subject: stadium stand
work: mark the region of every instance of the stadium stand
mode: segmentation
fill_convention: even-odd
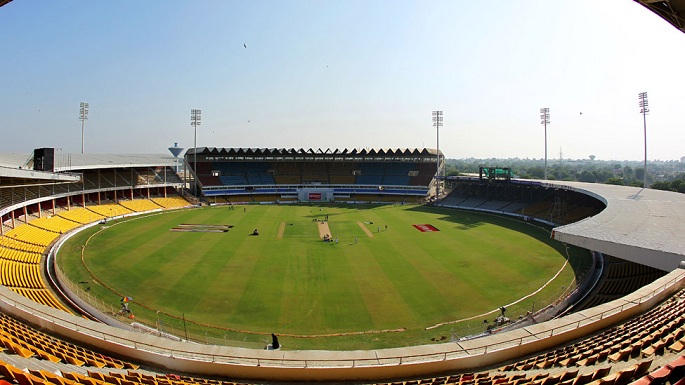
[[[436,166],[437,165],[423,162],[419,163],[415,175],[410,176],[410,185],[415,186],[425,186],[430,184],[433,178],[432,175],[434,175],[436,170]]]
[[[120,200],[118,203],[122,206],[132,211],[137,212],[141,212],[157,210],[163,208],[158,204],[151,200],[143,199],[137,199],[133,200],[126,201]]]
[[[328,184],[328,172],[326,164],[316,163],[302,162],[299,166],[301,174],[302,182],[304,184]]]
[[[188,207],[187,201],[175,195],[163,178],[163,167],[128,168],[115,168],[91,173],[76,186],[20,186],[1,189],[3,233],[0,237],[0,280],[14,291],[37,303],[33,305],[2,291],[2,341],[7,350],[1,356],[7,363],[0,366],[0,374],[12,384],[33,383],[136,384],[151,383],[180,384],[211,383],[207,376],[164,375],[164,369],[154,368],[155,359],[140,358],[145,351],[110,345],[117,335],[94,338],[72,333],[79,329],[88,330],[95,325],[37,307],[39,303],[59,309],[45,294],[53,295],[41,276],[40,262],[48,246],[63,233],[103,218],[165,208]],[[442,376],[411,375],[413,365],[383,363],[371,370],[389,369],[382,377],[390,379],[389,372],[402,379],[394,384],[516,384],[626,383],[646,376],[661,377],[660,369],[647,374],[659,362],[673,363],[661,366],[671,379],[680,365],[675,356],[685,349],[684,300],[682,291],[670,294],[682,286],[682,272],[676,270],[665,276],[663,271],[607,255],[603,259],[604,270],[595,291],[601,300],[580,305],[573,314],[560,319],[523,328],[528,336],[544,336],[530,346],[520,337],[514,337],[514,347],[488,353],[488,341],[518,335],[516,330],[457,344],[462,350],[436,354],[442,358],[424,362],[449,362],[475,354],[480,364],[452,370]],[[571,189],[525,182],[504,186],[481,186],[468,182],[441,203],[534,219],[558,225],[597,216],[606,205],[594,196]],[[390,162],[366,168],[352,162],[300,165],[291,168],[249,163],[242,165],[240,174],[254,186],[263,181],[278,183],[281,173],[306,174],[311,182],[346,178],[364,176],[364,170],[383,178],[383,184],[412,183],[415,172],[428,165],[422,163],[394,165]],[[133,354],[139,362],[154,363],[143,371],[134,364],[107,358],[115,350],[118,356]],[[355,185],[353,195],[370,200],[392,199],[392,195],[361,190]],[[264,194],[244,191],[251,201],[265,201],[274,197],[292,197],[292,192]],[[227,372],[222,370],[213,375],[222,377],[252,377],[236,367]],[[286,350],[278,366],[284,368],[296,362]],[[262,374],[262,378],[286,380],[296,378],[286,374]],[[261,374],[276,367],[265,360],[258,366]],[[60,322],[78,323],[80,327],[64,329]],[[201,351],[191,359],[195,365],[204,360]],[[87,347],[66,341],[88,339]],[[231,202],[230,195],[215,197],[216,201]],[[434,353],[451,345],[437,345],[430,349]],[[176,365],[185,361],[182,357],[173,354]],[[30,323],[39,323],[44,331],[38,332]],[[518,357],[503,365],[502,357]],[[55,320],[47,324],[39,320],[48,318]],[[369,364],[359,359],[359,367]],[[326,368],[333,374],[338,369]]]
[[[552,225],[561,225],[576,222],[599,213],[605,206],[600,200],[572,190],[549,188],[544,187],[538,182],[513,180],[494,182],[473,177],[449,177],[446,182],[451,191],[439,204],[443,206],[469,210],[476,210],[529,218],[539,220]]]
[[[273,164],[274,174],[274,180],[276,184],[283,185],[291,185],[293,184],[297,185],[302,183],[302,174],[299,163],[291,162],[278,162]]]
[[[86,208],[75,208],[63,211],[51,217],[45,216],[33,219],[26,224],[22,224],[8,231],[4,236],[0,236],[0,284],[7,286],[16,292],[41,304],[65,311],[70,311],[61,301],[57,299],[42,278],[40,262],[49,245],[61,235],[82,225],[94,222],[105,218],[129,214],[135,212],[145,212],[155,210],[185,207],[189,204],[181,197],[168,197],[166,198],[152,198],[159,202],[143,198],[125,201],[121,201],[117,204],[90,205]]]
[[[275,183],[273,176],[268,171],[269,163],[251,162],[246,162],[242,164],[242,171],[245,175],[248,184],[253,185],[274,185]]]
[[[41,255],[37,253],[32,253],[4,246],[0,246],[0,258],[5,259],[12,261],[22,262],[27,263],[36,263],[40,262]]]
[[[674,384],[681,385],[685,384],[685,356],[680,356],[674,360],[644,376],[631,384],[636,385],[645,385],[668,384]]]
[[[65,311],[69,311],[65,305],[52,294],[41,275],[40,257],[47,251],[47,247],[62,234],[67,232],[85,223],[67,219],[56,215],[51,217],[46,216],[34,219],[27,223],[14,228],[1,237],[0,250],[0,283],[10,288],[16,292],[39,303]],[[75,209],[64,213],[71,212],[71,217],[83,220],[86,218],[85,213],[89,211],[85,209]],[[140,207],[147,207],[148,202],[156,208],[161,207],[146,200],[140,200]],[[99,215],[88,215],[89,219],[97,220],[104,217]],[[110,205],[106,205],[105,211],[110,212]],[[25,246],[22,244],[31,245],[34,247]]]
[[[524,217],[529,220],[534,220],[548,226],[571,223],[596,215],[604,208],[605,204],[596,199],[581,193],[570,190],[544,187],[540,184],[515,180],[495,183],[489,180],[469,177],[457,177],[450,180],[449,185],[452,190],[440,203],[440,205],[462,209],[484,211],[509,216]],[[585,296],[582,303],[573,305],[574,311],[593,307],[624,296],[662,276],[664,271],[640,264],[617,258],[604,254],[602,275],[593,290]]]
[[[25,224],[7,232],[5,236],[0,236],[0,284],[4,285],[18,293],[39,303],[65,311],[69,311],[54,295],[47,287],[41,275],[41,268],[40,263],[47,246],[60,236],[60,231],[53,231]],[[54,222],[57,227],[62,228],[66,224]],[[43,225],[47,223],[42,221]]]
[[[504,372],[520,370],[539,369],[547,369],[553,367],[586,367],[607,363],[614,363],[640,357],[649,358],[658,353],[663,354],[664,347],[681,338],[685,335],[685,309],[684,292],[680,291],[677,295],[653,309],[618,326],[613,327],[577,342],[545,353],[512,363],[499,369]]]
[[[647,266],[610,256],[603,255],[603,271],[602,276],[597,285],[589,294],[584,301],[574,306],[575,311],[590,308],[624,296],[664,275],[664,271]]]
[[[184,198],[177,196],[168,196],[170,197],[158,198],[151,198],[153,201],[164,208],[169,209],[189,207],[189,203]]]
[[[63,218],[59,216],[55,216],[49,217],[45,216],[40,218],[32,220],[29,225],[51,232],[61,234],[70,230],[78,226],[80,223]]]
[[[17,227],[7,233],[6,236],[22,242],[39,246],[46,247],[56,239],[59,235],[59,233],[50,231],[34,226],[27,225]]]
[[[0,340],[6,347],[8,343],[21,347],[21,351],[16,353],[26,358],[34,356],[53,362],[62,362],[77,366],[89,366],[101,368],[107,367],[120,369],[124,368],[137,369],[139,366],[107,356],[57,338],[52,337],[14,319],[0,313],[0,328],[3,332],[0,336]]]
[[[212,174],[212,164],[209,162],[197,162],[197,170],[194,172],[202,186],[218,186],[222,185],[221,181],[217,176]]]
[[[87,209],[99,215],[106,217],[112,217],[121,216],[133,213],[134,211],[123,206],[115,203],[106,203],[104,204],[88,206],[87,205]]]
[[[188,202],[175,195],[175,187],[180,185],[180,178],[158,158],[148,158],[140,155],[140,163],[131,163],[134,158],[105,157],[105,159],[89,156],[84,161],[75,158],[73,163],[70,159],[65,171],[78,171],[78,178],[73,173],[51,174],[48,178],[51,182],[47,183],[38,179],[15,177],[9,178],[0,173],[2,181],[0,208],[2,212],[2,230],[0,234],[0,283],[23,296],[50,307],[67,312],[71,311],[53,292],[44,279],[41,263],[51,244],[62,235],[85,224],[96,222],[104,218],[163,208],[175,208],[188,206]],[[105,203],[105,199],[117,200],[121,203]],[[148,199],[160,194],[158,202]],[[116,160],[122,161],[126,166],[118,167]],[[159,163],[141,167],[142,163]]]
[[[383,184],[384,168],[384,164],[366,163],[362,163],[358,166],[359,168],[359,173],[356,178],[356,184],[363,185],[367,185],[378,186]]]
[[[329,178],[330,184],[335,185],[349,185],[354,184],[355,179],[353,174],[354,168],[354,164],[348,163],[338,163],[334,162],[329,164]]]
[[[496,368],[433,376],[426,376],[378,384],[568,384],[585,384],[594,381],[598,383],[625,383],[639,379],[647,374],[654,361],[666,359],[669,364],[649,374],[652,378],[674,378],[682,369],[681,359],[668,359],[666,352],[677,347],[675,342],[660,350],[656,349],[644,341],[671,341],[678,336],[683,339],[685,303],[682,290],[646,313],[561,348],[551,350],[547,353]],[[239,380],[212,380],[205,377],[179,374],[163,374],[148,366],[144,370],[135,364],[117,359],[52,337],[6,315],[0,315],[0,329],[4,331],[0,338],[7,350],[2,357],[4,369],[0,367],[0,374],[12,382],[20,383],[15,374],[20,372],[41,379],[49,382],[70,380],[82,384],[102,383],[121,384],[137,383],[146,384],[158,383],[170,384],[247,383]],[[46,376],[46,367],[59,370],[55,377]],[[6,361],[20,362],[24,371]]]
[[[105,216],[96,213],[91,210],[82,209],[76,208],[77,209],[72,208],[71,210],[62,211],[57,214],[58,216],[77,223],[80,224],[85,224],[94,222],[105,218]]]
[[[203,199],[213,203],[229,200],[233,202],[272,202],[309,201],[309,192],[326,189],[324,202],[354,202],[367,201],[380,202],[417,201],[428,197],[436,168],[435,163],[437,159],[435,150],[330,150],[324,151],[285,149],[234,149],[200,148],[186,152],[186,161],[192,168],[197,155],[197,170],[192,171],[201,183]]]
[[[483,353],[477,341],[460,341],[461,353],[478,361],[471,366],[434,375],[417,374],[420,368],[452,360],[446,354],[421,362],[382,365],[378,352],[371,359],[379,364],[358,377],[358,382],[373,383],[373,370],[387,368],[394,374],[395,381],[378,383],[397,385],[443,384],[628,384],[685,384],[685,335],[683,321],[683,291],[675,291],[683,286],[678,265],[684,257],[682,199],[648,190],[583,185],[563,182],[544,183],[538,187],[513,189],[515,196],[498,196],[456,193],[450,200],[454,206],[468,201],[467,207],[525,217],[555,226],[552,236],[560,241],[583,245],[606,255],[604,279],[597,291],[613,298],[635,289],[626,282],[639,286],[658,273],[619,260],[641,261],[669,273],[625,296],[597,306],[586,305],[585,309],[566,317],[527,328],[513,339],[521,342],[512,349],[495,342],[491,354]],[[107,159],[87,158],[86,164],[95,169],[81,169],[82,176],[59,174],[30,176],[20,170],[4,171],[1,166],[0,182],[0,260],[10,262],[0,268],[14,284],[35,284],[35,265],[40,259],[51,236],[69,226],[65,221],[35,221],[52,216],[87,224],[100,218],[84,206],[100,204],[101,192],[112,202],[138,194],[168,207],[180,207],[184,204],[167,196],[182,185],[180,179],[169,181],[166,174],[168,164],[155,157],[129,155]],[[5,349],[0,355],[0,383],[14,385],[47,384],[129,385],[236,384],[244,381],[217,380],[215,374],[203,375],[168,374],[184,360],[163,349],[158,362],[141,358],[141,362],[157,363],[165,368],[150,367],[148,371],[67,341],[77,335],[92,345],[107,345],[107,339],[95,334],[74,334],[74,324],[88,331],[93,324],[26,300],[4,288],[0,288],[2,312],[0,316],[0,339]],[[388,155],[385,151],[335,151],[317,151],[316,156],[333,158],[328,168],[328,183],[350,185],[351,192],[339,192],[340,198],[373,197],[371,191],[357,191],[347,172],[361,169],[356,167],[333,171],[336,156],[345,157]],[[292,371],[315,371],[307,380],[316,380],[316,374],[334,373],[337,368],[303,368],[302,352],[293,354],[290,368],[283,365],[289,352],[283,351],[276,365],[252,363],[254,376],[284,382]],[[235,192],[251,197],[291,199],[294,191],[264,192],[240,188],[222,190],[219,177],[198,175],[205,193],[213,193],[228,202]],[[682,31],[683,2],[635,0]],[[409,186],[430,186],[436,163],[420,162],[416,170],[409,171]],[[271,150],[233,149],[229,150],[205,149],[206,155],[237,156],[268,156]],[[470,371],[488,359],[514,349],[517,357],[504,365],[495,358],[487,371]],[[301,172],[284,173],[283,179],[274,171],[274,184],[301,184]],[[207,367],[199,358],[203,351],[190,349],[190,365],[181,367],[190,371]],[[542,335],[537,342],[559,343],[555,347],[526,349],[523,340],[531,341]],[[305,151],[279,150],[279,156],[289,157],[308,156]],[[596,317],[591,324],[602,324],[596,329],[588,329],[582,316]],[[127,350],[128,346],[112,343],[103,352]],[[391,175],[387,183],[405,183],[400,172]],[[32,322],[55,334],[49,335],[28,326]],[[110,191],[121,187],[139,190],[128,194]],[[559,329],[543,329],[551,324],[569,322]],[[600,201],[599,206],[580,202],[576,198]],[[73,206],[89,213],[68,214]],[[58,171],[80,170],[73,167],[57,167]],[[136,351],[140,356],[148,353],[147,346]],[[262,180],[245,178],[253,185]],[[582,192],[580,196],[557,191]],[[420,197],[422,188],[410,193]],[[12,290],[44,290],[18,287]],[[0,0],[1,7],[12,0]],[[121,166],[104,167],[105,162]],[[248,365],[234,365],[238,369],[245,369]],[[20,168],[27,157],[21,156]],[[570,332],[572,341],[563,337]],[[440,348],[431,347],[431,355]]]

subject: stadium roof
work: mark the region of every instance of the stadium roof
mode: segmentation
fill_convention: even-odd
[[[553,237],[558,240],[581,247],[669,271],[674,270],[685,258],[685,194],[657,190],[623,186],[574,182],[566,182],[546,181],[547,186],[570,189],[591,195],[606,203],[607,207],[597,215],[575,223],[555,228]]]
[[[0,167],[15,168],[24,168],[29,161],[32,156],[24,154],[16,153],[0,153]]]
[[[25,154],[13,153],[7,153],[3,154],[0,154],[0,178],[13,178],[25,180],[24,184],[32,184],[37,182],[30,182],[31,180],[50,181],[68,181],[72,182],[80,180],[79,176],[51,173],[53,172],[36,171],[27,166],[31,158]]]
[[[58,171],[82,170],[89,169],[128,167],[145,167],[172,166],[176,164],[176,159],[170,155],[156,154],[59,154],[55,153],[55,170]]]
[[[298,149],[292,148],[288,149],[284,148],[227,148],[205,147],[197,147],[197,154],[209,155],[213,154],[218,155],[274,155],[278,156],[289,155],[383,155],[406,156],[437,155],[436,149],[398,149],[337,149],[333,150],[329,149],[323,150],[320,148],[316,150],[302,148]],[[191,148],[186,151],[186,155],[195,154],[195,149]]]
[[[22,184],[36,184],[36,181],[72,182],[76,182],[80,181],[80,177],[78,175],[68,174],[64,174],[26,169],[13,168],[0,166],[0,179],[5,178],[11,178],[15,180],[15,183]],[[21,182],[16,180],[22,180]]]
[[[662,18],[671,24],[679,30],[685,33],[685,0],[634,0],[636,1]]]
[[[55,151],[54,168],[56,172],[106,168],[131,167],[146,167],[169,166],[175,165],[176,159],[170,155],[156,154],[78,154],[63,153]],[[33,155],[20,154],[14,153],[0,153],[0,168],[10,169],[14,171],[18,170],[36,172],[31,169]]]

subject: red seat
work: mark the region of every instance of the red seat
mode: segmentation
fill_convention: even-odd
[[[649,376],[643,376],[643,377],[631,383],[630,385],[651,385],[652,383],[652,379],[649,378]]]
[[[648,377],[652,380],[657,380],[657,379],[665,381],[669,376],[670,375],[672,370],[670,366],[667,365],[649,374]]]

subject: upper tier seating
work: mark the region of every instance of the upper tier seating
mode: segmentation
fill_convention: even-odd
[[[310,162],[299,161],[285,162],[271,162],[227,161],[225,162],[197,162],[197,175],[204,187],[221,185],[226,186],[246,186],[273,185],[278,184],[285,185],[300,184],[349,185],[353,184],[378,186],[383,185],[397,186],[420,185],[428,186],[434,173],[431,167],[413,162],[336,162],[332,161]],[[357,176],[354,171],[359,171]]]

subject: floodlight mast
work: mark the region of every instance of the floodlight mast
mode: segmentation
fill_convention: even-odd
[[[436,179],[436,198],[439,198],[440,194],[440,178],[439,180],[441,169],[440,157],[439,142],[439,129],[443,124],[443,111],[432,111],[432,116],[433,126],[436,127],[436,148],[437,156]]]
[[[644,138],[644,165],[643,184],[643,188],[647,188],[647,144],[646,121],[646,116],[649,112],[647,92],[642,92],[638,94],[639,98],[639,105],[641,109],[640,112],[643,116]]]
[[[544,180],[547,180],[548,169],[547,164],[548,155],[547,150],[547,125],[550,124],[550,117],[549,108],[540,108],[540,116],[541,122],[544,126]]]
[[[80,105],[80,110],[79,119],[81,120],[82,124],[82,144],[81,152],[83,155],[84,151],[84,141],[85,125],[85,121],[88,119],[89,103],[85,102],[81,102]]]
[[[194,161],[193,159],[194,164],[193,169],[194,167],[194,195],[198,198],[198,192],[197,169],[197,126],[201,125],[201,109],[191,109],[191,124],[194,128]]]

